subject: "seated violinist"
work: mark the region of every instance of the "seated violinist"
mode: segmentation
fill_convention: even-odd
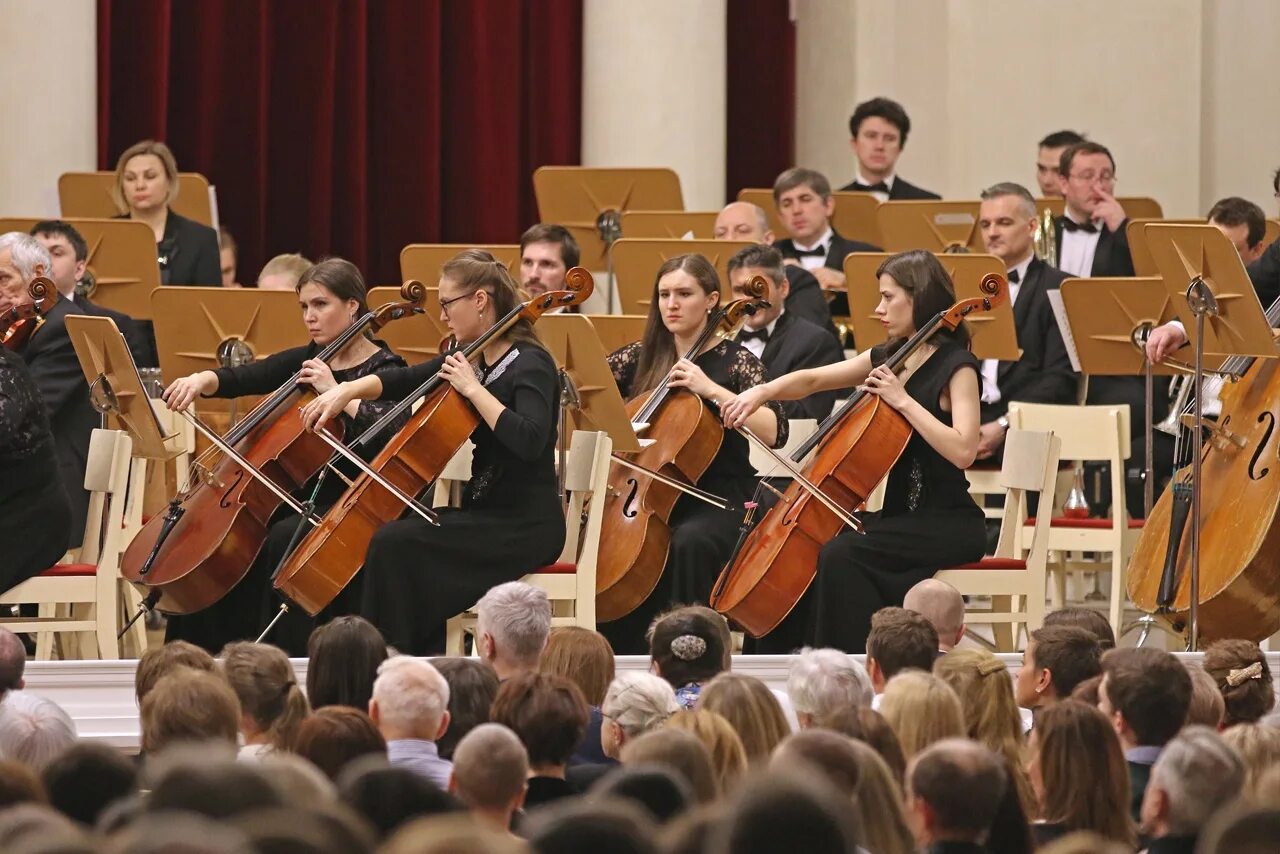
[[[687,390],[716,405],[764,382],[764,365],[747,348],[735,342],[711,337],[698,352],[692,352],[720,300],[720,284],[714,266],[702,255],[688,254],[668,259],[657,272],[644,338],[612,353],[608,360],[623,398],[632,399],[665,387]],[[756,485],[755,472],[749,458],[748,440],[741,434],[726,430],[720,448],[695,487],[727,500],[731,509],[720,509],[686,494],[680,497],[670,518],[670,546],[662,576],[653,592],[633,613],[599,627],[619,654],[647,652],[646,631],[653,617],[676,604],[707,604],[717,574],[732,552],[742,520],[742,504],[750,500]],[[786,443],[789,422],[777,403],[740,421],[775,449]]]
[[[388,643],[403,653],[415,655],[444,652],[446,621],[476,603],[493,585],[515,580],[555,559],[564,544],[565,528],[554,467],[560,386],[554,360],[538,340],[528,319],[521,319],[500,335],[495,324],[518,304],[518,288],[507,267],[483,250],[466,250],[444,265],[439,284],[441,319],[463,347],[484,339],[479,360],[473,365],[458,351],[409,368],[394,369],[338,384],[304,407],[303,418],[308,427],[317,428],[357,400],[404,399],[437,373],[471,405],[480,420],[470,437],[474,445],[472,473],[458,509],[437,509],[438,527],[413,514],[381,526],[372,538],[364,559],[360,613],[381,629]]]
[[[298,376],[298,381],[321,393],[340,383],[405,365],[404,360],[368,335],[359,336],[326,363],[314,357],[368,311],[365,282],[359,270],[349,261],[330,257],[301,274],[297,290],[303,320],[312,342],[307,345],[285,350],[257,362],[241,366],[202,371],[173,381],[162,395],[171,410],[184,411],[198,397],[231,398],[272,393]],[[284,505],[273,519],[264,545],[242,581],[212,607],[194,614],[169,617],[166,640],[183,639],[216,653],[229,641],[256,638],[276,614],[278,600],[271,591],[270,580],[301,523],[300,516]],[[295,655],[303,655],[312,622],[301,609],[293,608],[273,629],[269,641]],[[378,421],[390,404],[353,402],[341,408],[348,436]],[[340,478],[329,475],[314,498],[319,516],[342,494],[345,486]],[[314,481],[294,496],[302,502],[312,497]],[[335,615],[351,608],[341,598],[333,607]]]
[[[723,407],[725,423],[733,427],[748,421],[763,403],[803,398],[821,390],[855,386],[898,411],[914,430],[904,452],[891,467],[882,512],[860,515],[865,534],[846,529],[822,547],[814,581],[787,619],[760,642],[760,652],[790,651],[798,646],[833,647],[852,653],[864,652],[872,614],[882,607],[901,604],[907,590],[939,569],[979,559],[985,550],[984,516],[969,494],[964,470],[974,462],[979,440],[979,364],[968,348],[967,330],[939,331],[908,355],[897,374],[885,364],[927,321],[956,302],[950,276],[930,252],[912,251],[891,256],[877,270],[881,300],[876,310],[890,340],[848,361],[795,372],[740,393]]]

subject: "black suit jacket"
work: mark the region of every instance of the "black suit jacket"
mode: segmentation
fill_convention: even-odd
[[[1280,295],[1280,240],[1269,245],[1264,251],[1261,257],[1247,267],[1248,274],[1264,309],[1270,306]]]
[[[158,246],[162,284],[221,286],[220,253],[217,233],[212,228],[186,218],[170,209],[163,237]]]
[[[69,313],[81,313],[93,316],[109,317],[114,320],[118,329],[124,337],[134,360],[138,367],[151,367],[149,355],[150,350],[148,342],[137,322],[127,314],[98,305],[85,296],[77,296],[74,305],[76,310]]]
[[[1076,398],[1076,375],[1072,370],[1068,353],[1049,301],[1048,292],[1057,289],[1067,275],[1033,257],[1013,307],[1018,344],[1022,351],[1021,358],[1015,361],[1001,360],[998,365],[997,382],[1001,397],[998,402],[981,404],[981,423],[990,423],[1006,413],[1011,402],[1059,404],[1073,403]]]
[[[827,268],[843,272],[843,267],[846,256],[854,252],[881,252],[880,248],[871,244],[845,238],[833,230],[832,237],[824,264]],[[829,307],[829,315],[848,316],[849,312],[847,296],[838,292]],[[794,241],[790,238],[775,242],[774,246],[780,251],[784,258],[799,259]]]
[[[1104,225],[1101,230],[1089,277],[1133,277],[1135,272],[1125,230],[1128,221],[1127,218],[1118,231],[1112,231]],[[1063,215],[1054,219],[1057,252],[1055,263],[1060,265],[1063,235]]]
[[[772,379],[802,369],[836,363],[844,359],[843,350],[831,335],[805,318],[794,315],[788,310],[779,317],[772,334],[766,344],[761,359],[765,367],[768,378]],[[842,391],[828,391],[814,394],[797,401],[780,401],[788,418],[813,418],[820,421],[831,413],[834,402],[841,396]]]
[[[939,200],[942,196],[911,184],[900,177],[894,175],[894,181],[888,196],[890,201],[899,200]],[[868,188],[855,180],[839,189],[843,191],[867,192]]]
[[[838,333],[831,319],[831,314],[826,297],[818,281],[812,273],[797,265],[784,265],[784,271],[789,283],[789,293],[785,302],[786,311],[809,321],[830,333],[834,340],[839,341]]]

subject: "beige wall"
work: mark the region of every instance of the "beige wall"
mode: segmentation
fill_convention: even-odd
[[[1274,216],[1269,174],[1280,162],[1280,114],[1266,98],[1275,44],[1280,43],[1280,5],[1263,0],[1218,3],[1208,0],[932,0],[797,0],[798,49],[797,161],[827,172],[835,185],[847,181],[855,167],[848,146],[847,118],[855,102],[881,93],[902,100],[912,117],[912,133],[898,170],[905,178],[951,197],[974,197],[981,187],[999,180],[1017,180],[1034,189],[1035,142],[1046,132],[1066,127],[1082,130],[1112,148],[1117,160],[1120,194],[1155,196],[1170,216],[1202,215],[1219,196],[1238,194],[1255,200]]]
[[[5,104],[0,137],[0,215],[58,215],[56,181],[61,172],[96,168],[96,5],[94,0],[60,0],[56,3],[26,2],[22,0],[0,0],[0,81],[4,82]]]

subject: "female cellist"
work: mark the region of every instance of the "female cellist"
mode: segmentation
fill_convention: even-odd
[[[701,354],[685,358],[702,333],[720,298],[720,283],[714,266],[700,254],[686,254],[669,259],[658,269],[643,339],[618,349],[607,358],[623,398],[631,399],[656,389],[665,379],[668,387],[683,388],[717,405],[765,381],[763,364],[748,350],[733,340],[710,338]],[[733,550],[742,520],[741,509],[725,511],[683,494],[670,517],[670,546],[663,576],[652,593],[634,612],[600,627],[618,653],[647,653],[646,632],[652,617],[675,604],[707,604],[714,580]],[[749,459],[748,440],[739,433],[726,431],[719,451],[695,486],[727,500],[733,509],[752,499],[757,474]],[[744,422],[761,440],[776,448],[786,443],[789,425],[780,404],[770,404],[766,411],[751,414]]]
[[[259,362],[192,374],[173,381],[162,395],[170,409],[181,412],[199,396],[225,398],[272,393],[296,373],[317,392],[325,392],[337,384],[405,365],[404,360],[370,337],[358,336],[328,364],[312,357],[339,336],[368,309],[366,284],[359,270],[350,261],[330,257],[301,274],[296,290],[311,344],[277,353]],[[268,583],[299,526],[299,516],[284,506],[272,523],[266,542],[246,577],[214,606],[195,614],[168,617],[167,640],[184,639],[216,652],[229,641],[256,638],[275,614],[277,602]],[[294,609],[273,628],[270,641],[295,655],[304,655],[312,621],[299,609]],[[342,410],[348,436],[372,425],[391,405],[374,403],[351,403]],[[342,494],[344,483],[330,472],[314,500],[320,514]],[[313,484],[309,484],[296,497],[303,501],[311,498]],[[341,601],[334,606],[336,614],[348,610]]]
[[[474,447],[471,478],[465,488],[460,509],[438,509],[438,528],[412,514],[382,526],[374,535],[364,558],[361,613],[382,630],[388,642],[404,653],[418,655],[444,652],[445,621],[471,606],[492,586],[516,579],[555,560],[564,543],[565,528],[554,467],[560,388],[555,361],[537,339],[528,319],[522,319],[483,349],[479,364],[474,367],[457,351],[410,368],[392,370],[337,385],[306,405],[301,413],[308,427],[319,427],[354,400],[402,399],[438,371],[474,408],[482,421],[471,434]],[[518,289],[507,268],[486,251],[467,250],[443,265],[439,287],[441,318],[461,346],[477,340],[520,302]]]
[[[882,512],[861,515],[865,535],[847,529],[826,544],[820,553],[816,578],[794,611],[758,645],[759,652],[788,652],[800,644],[839,648],[851,653],[863,653],[872,614],[883,606],[900,605],[909,587],[945,567],[978,560],[985,551],[984,515],[970,496],[964,471],[975,459],[979,437],[979,362],[968,350],[968,334],[962,325],[954,334],[942,330],[908,359],[900,377],[883,365],[929,318],[956,302],[951,279],[937,259],[926,251],[910,251],[888,258],[876,271],[881,299],[875,310],[890,340],[847,361],[788,374],[744,392],[724,406],[724,418],[729,425],[740,425],[766,401],[798,399],[822,390],[856,386],[877,396],[904,416],[914,430],[905,451],[890,470]]]

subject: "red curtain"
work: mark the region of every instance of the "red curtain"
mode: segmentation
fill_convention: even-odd
[[[164,139],[174,150],[181,170],[203,172],[217,188],[220,220],[240,242],[239,278],[251,282],[265,259],[280,252],[345,256],[364,269],[371,285],[399,282],[399,249],[411,242],[513,242],[537,218],[530,173],[540,165],[580,162],[582,0],[200,0],[98,0],[99,165],[112,170],[121,151],[142,138]]]
[[[794,165],[795,81],[795,26],[790,17],[790,0],[733,0],[727,16],[727,105],[726,192],[729,200],[734,200],[741,188],[771,187],[778,174]]]

